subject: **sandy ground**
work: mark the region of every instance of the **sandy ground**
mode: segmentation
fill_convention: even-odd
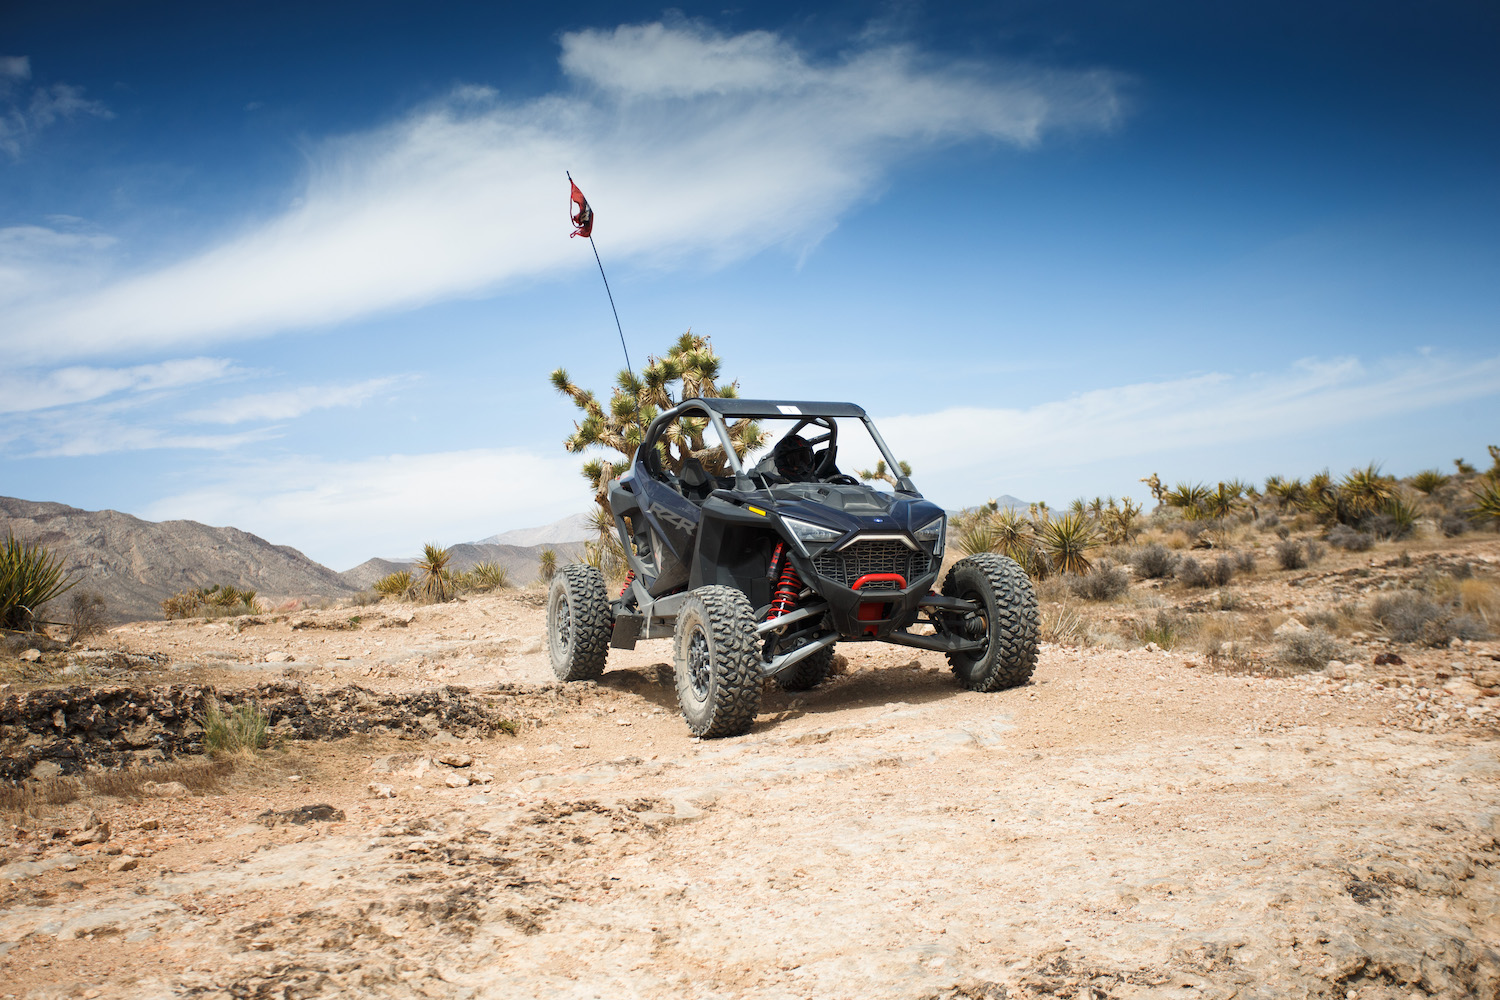
[[[772,691],[751,734],[710,743],[691,740],[676,711],[664,640],[612,653],[608,673],[570,698],[549,697],[540,596],[504,594],[440,607],[376,606],[271,618],[130,625],[109,636],[110,650],[158,655],[160,666],[132,670],[130,684],[209,682],[226,688],[274,679],[327,688],[353,683],[388,692],[447,682],[490,691],[517,735],[366,737],[293,744],[239,769],[214,794],[81,800],[13,825],[0,852],[0,997],[1174,997],[1500,997],[1500,768],[1496,702],[1480,681],[1500,665],[1496,642],[1402,652],[1402,667],[1374,666],[1382,641],[1357,644],[1348,677],[1215,673],[1199,654],[1045,645],[1033,684],[989,696],[958,690],[939,656],[879,645],[841,645],[848,671],[796,699]],[[1310,601],[1305,574],[1269,574],[1250,599],[1294,613]],[[328,804],[343,817],[299,823],[258,820],[264,811]],[[106,684],[104,652],[72,657],[72,679]],[[91,812],[112,831],[103,843],[69,844]]]

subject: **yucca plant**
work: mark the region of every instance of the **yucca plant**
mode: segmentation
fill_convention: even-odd
[[[55,556],[39,543],[31,544],[20,542],[12,535],[8,537],[0,557],[0,626],[11,629],[33,629],[41,607],[72,589],[78,581],[64,574],[61,556]]]
[[[995,550],[1003,553],[1024,566],[1023,555],[1032,549],[1032,532],[1030,522],[1016,510],[1008,508],[1002,511],[998,510],[990,516],[989,522],[995,536]]]
[[[1500,520],[1500,477],[1485,476],[1470,488],[1470,493],[1474,501],[1474,506],[1471,510],[1471,516],[1493,520]]]
[[[1410,486],[1425,495],[1430,495],[1447,484],[1452,478],[1436,469],[1422,470],[1411,478]]]
[[[482,561],[474,565],[468,572],[473,589],[490,590],[505,588],[508,584],[508,573],[506,569],[494,561]]]
[[[1339,519],[1340,506],[1338,490],[1329,471],[1325,469],[1310,477],[1304,487],[1299,493],[1295,502],[1296,508],[1327,522],[1333,522]]]
[[[1053,569],[1060,573],[1082,574],[1088,572],[1092,565],[1086,554],[1087,550],[1099,544],[1095,528],[1085,517],[1071,513],[1060,518],[1050,520],[1040,526],[1038,533],[1038,544],[1050,561]]]
[[[443,602],[449,599],[450,575],[448,569],[450,557],[446,549],[432,543],[424,544],[423,557],[417,561],[416,567],[422,574],[419,586],[419,595],[425,600],[435,602]]]
[[[1458,476],[1467,476],[1476,474],[1477,469],[1463,458],[1458,458],[1453,460]]]
[[[375,592],[383,596],[396,597],[407,597],[411,595],[413,590],[413,577],[410,570],[401,570],[390,574],[378,580],[372,585]]]
[[[1227,518],[1239,507],[1244,486],[1237,483],[1227,483],[1220,481],[1214,491],[1206,491],[1198,504],[1205,518],[1219,520]]]
[[[557,559],[556,552],[550,548],[546,548],[539,554],[538,567],[538,576],[544,582],[550,582],[557,572]]]
[[[1202,504],[1210,492],[1206,486],[1202,484],[1178,483],[1174,488],[1164,492],[1164,501],[1168,506],[1183,510],[1188,519],[1197,519],[1203,516]]]
[[[1420,512],[1414,503],[1398,492],[1392,495],[1380,508],[1380,513],[1392,519],[1394,526],[1392,537],[1403,537],[1411,532],[1420,516]]]
[[[1392,477],[1382,475],[1377,464],[1371,463],[1364,468],[1351,470],[1340,483],[1337,490],[1340,519],[1347,522],[1355,522],[1366,516],[1377,512],[1396,496],[1396,483]]]
[[[1268,477],[1265,484],[1265,493],[1275,499],[1279,507],[1297,506],[1305,490],[1304,485],[1300,478],[1287,479],[1278,475]]]
[[[956,546],[963,555],[993,552],[997,551],[1000,543],[992,521],[987,515],[972,519],[957,532]]]

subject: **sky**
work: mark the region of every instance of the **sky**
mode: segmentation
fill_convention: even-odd
[[[337,568],[553,521],[590,505],[580,459],[561,449],[577,413],[546,379],[560,365],[580,384],[605,391],[625,359],[592,251],[568,233],[568,170],[596,209],[595,238],[635,366],[689,329],[709,337],[745,397],[852,400],[867,408],[924,493],[951,510],[1004,494],[1061,506],[1080,494],[1149,497],[1141,477],[1214,482],[1379,464],[1399,475],[1481,456],[1500,436],[1500,14],[1495,4],[1077,2],[703,5],[422,3],[143,3],[16,0],[0,12],[0,495],[237,526]]]

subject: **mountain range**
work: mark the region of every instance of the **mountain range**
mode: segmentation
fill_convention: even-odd
[[[20,541],[41,544],[62,560],[64,571],[78,579],[77,590],[94,592],[105,598],[109,616],[116,620],[160,618],[160,601],[180,591],[219,584],[254,590],[265,604],[293,598],[337,598],[354,594],[387,573],[410,566],[410,561],[373,559],[340,574],[291,547],[278,545],[233,527],[215,527],[188,520],[151,522],[112,510],[88,511],[62,504],[0,497],[0,536],[14,535]],[[511,584],[522,585],[536,578],[540,550],[553,547],[561,564],[582,554],[581,515],[573,515],[552,525],[503,533],[479,542],[449,546],[452,568],[462,571],[483,560],[495,561],[507,570]],[[44,617],[65,621],[67,596],[45,610]]]

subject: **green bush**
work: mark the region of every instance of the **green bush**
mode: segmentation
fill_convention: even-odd
[[[200,721],[204,731],[203,741],[205,750],[212,756],[249,756],[269,746],[269,719],[256,704],[246,703],[225,709],[215,698],[209,698]]]
[[[20,542],[10,534],[0,555],[0,626],[14,630],[33,629],[42,606],[74,588],[78,580],[64,575],[61,557],[52,555],[43,545]]]

